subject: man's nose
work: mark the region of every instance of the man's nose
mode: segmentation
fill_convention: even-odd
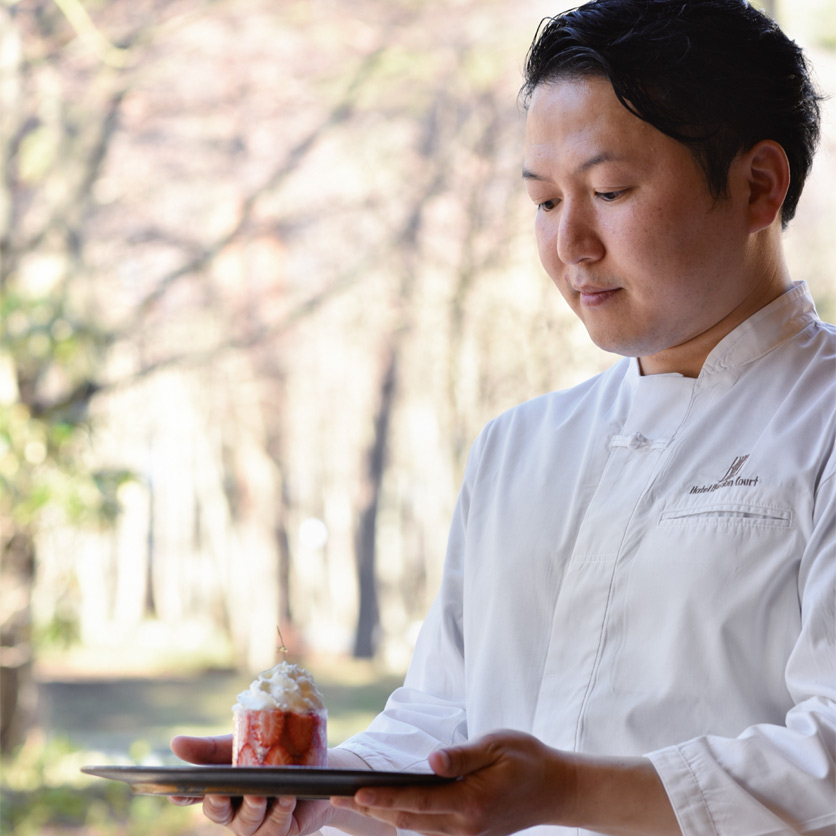
[[[603,256],[604,248],[594,220],[593,214],[589,208],[576,202],[565,201],[561,207],[561,213],[556,242],[558,257],[563,264],[576,264],[583,261],[598,260]]]

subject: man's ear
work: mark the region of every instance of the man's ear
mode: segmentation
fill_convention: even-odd
[[[790,172],[788,159],[782,145],[772,140],[763,140],[754,146],[739,159],[741,166],[740,172],[745,179],[748,189],[748,214],[749,232],[754,233],[771,226],[780,213],[790,181]]]

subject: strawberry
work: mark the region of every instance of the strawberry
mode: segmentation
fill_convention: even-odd
[[[324,715],[313,714],[298,714],[276,710],[236,712],[234,719],[233,740],[233,765],[323,765],[326,760],[326,739]]]
[[[244,766],[255,765],[258,763],[256,755],[252,748],[248,743],[244,743],[239,750],[237,747],[234,751],[235,753],[235,759],[233,765],[238,766]]]
[[[317,725],[318,719],[314,714],[298,714],[286,713],[285,718],[284,733],[281,741],[293,759],[293,762],[305,762],[305,756],[309,751]]]

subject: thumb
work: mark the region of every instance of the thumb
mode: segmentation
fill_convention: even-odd
[[[178,757],[188,762],[198,764],[230,764],[232,759],[232,734],[218,736],[206,737],[195,737],[184,735],[179,735],[173,738],[170,745],[172,752]]]
[[[431,753],[429,760],[430,766],[436,774],[446,777],[456,777],[465,775],[484,768],[495,762],[497,758],[495,750],[490,746],[480,742],[475,742],[460,746],[438,749]]]

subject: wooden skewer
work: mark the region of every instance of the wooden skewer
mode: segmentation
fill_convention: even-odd
[[[288,650],[284,643],[282,635],[280,629],[277,624],[277,632],[279,637],[280,645],[276,649],[278,653],[282,653],[287,656]]]

